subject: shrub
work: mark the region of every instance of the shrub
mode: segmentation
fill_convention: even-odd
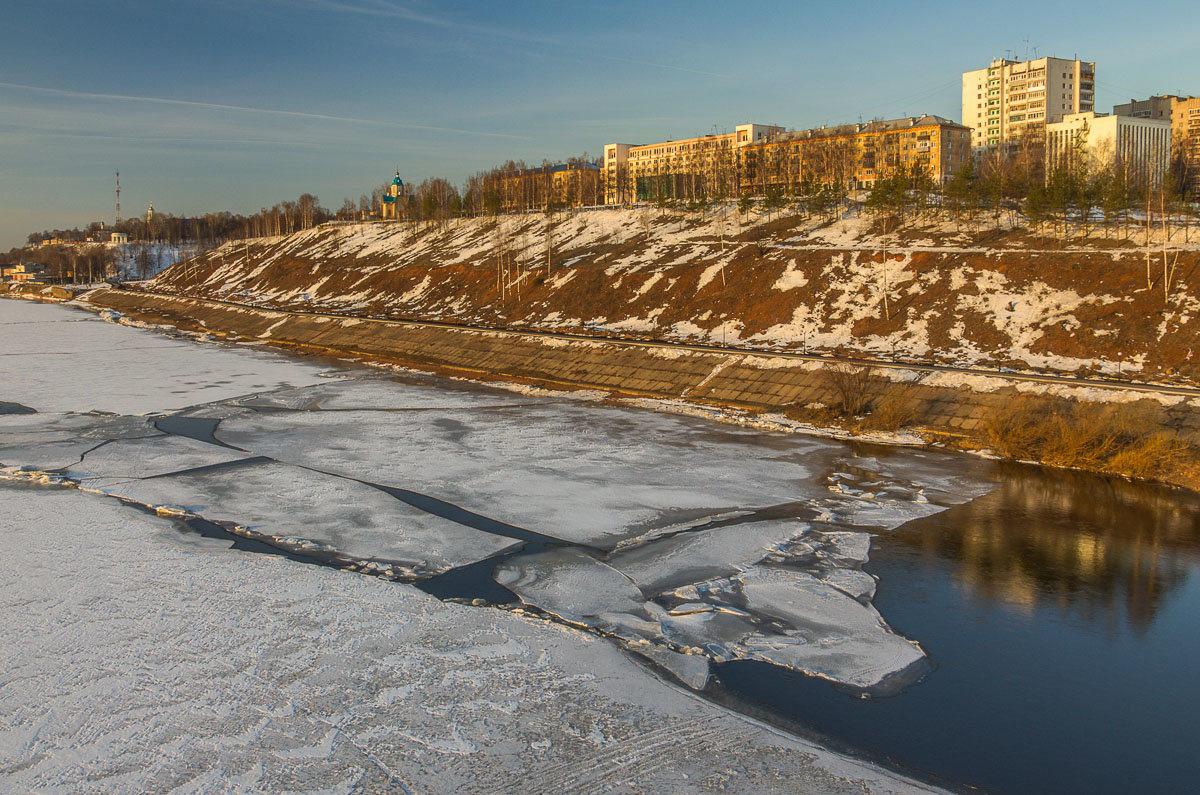
[[[1041,460],[1051,465],[1069,467],[1102,468],[1104,463],[1121,448],[1122,433],[1111,412],[1093,406],[1070,409],[1054,413],[1041,424]]]
[[[873,368],[867,366],[839,363],[827,367],[823,372],[823,379],[835,396],[832,408],[842,417],[852,417],[864,414],[881,390],[881,379],[873,374]]]

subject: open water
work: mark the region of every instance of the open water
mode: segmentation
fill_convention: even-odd
[[[722,665],[719,675],[726,687],[754,704],[871,755],[881,756],[945,783],[1004,793],[1195,792],[1200,766],[1195,750],[1196,724],[1200,716],[1200,628],[1200,498],[1176,490],[1018,465],[999,465],[995,474],[1001,486],[990,494],[875,537],[867,570],[881,577],[875,604],[894,629],[919,640],[936,667],[924,680],[893,697],[862,699],[813,678],[758,663],[738,662]]]

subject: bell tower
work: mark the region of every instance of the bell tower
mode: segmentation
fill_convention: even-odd
[[[392,184],[387,187],[382,198],[381,207],[381,219],[388,220],[388,219],[395,220],[398,218],[397,209],[397,200],[403,190],[404,185],[397,169]]]

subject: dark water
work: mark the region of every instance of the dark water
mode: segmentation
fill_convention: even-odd
[[[194,417],[174,415],[157,417],[153,422],[157,429],[165,433],[181,436],[231,449],[239,449],[216,438],[215,433],[221,420],[217,418]]]
[[[891,698],[857,699],[823,682],[762,664],[736,663],[720,666],[719,679],[735,694],[813,730],[920,773],[993,793],[1196,792],[1200,771],[1196,742],[1200,710],[1200,499],[1171,490],[1016,466],[1000,467],[1001,487],[990,495],[876,537],[867,569],[881,579],[875,605],[895,629],[920,642],[937,667],[920,683]]]

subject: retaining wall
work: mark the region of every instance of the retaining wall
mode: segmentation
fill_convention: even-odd
[[[612,340],[569,340],[510,332],[426,326],[361,318],[337,318],[233,306],[200,299],[161,296],[101,289],[86,296],[93,305],[115,309],[131,317],[224,336],[259,339],[278,346],[343,356],[361,356],[426,369],[464,373],[485,379],[513,379],[548,385],[598,389],[634,395],[712,403],[755,410],[781,410],[815,404],[836,405],[838,398],[824,364],[749,352],[702,352]],[[987,413],[1015,398],[1015,385],[988,392],[918,384],[907,385],[905,396],[916,407],[917,423],[934,432],[956,434],[975,431]],[[1165,410],[1165,421],[1182,430],[1200,430],[1200,412],[1182,402]]]

